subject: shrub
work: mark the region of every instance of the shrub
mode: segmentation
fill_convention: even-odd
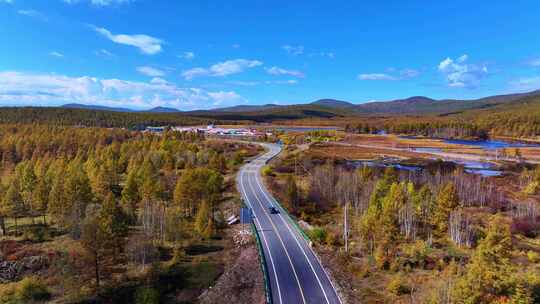
[[[525,194],[532,195],[536,194],[538,191],[539,185],[540,187],[539,182],[535,181],[533,181],[527,185],[523,191]]]
[[[35,277],[26,277],[16,285],[14,295],[17,300],[26,303],[32,301],[45,301],[49,300],[51,296],[50,292],[45,284],[39,279]]]
[[[406,280],[400,275],[398,275],[391,280],[386,287],[387,291],[394,295],[399,296],[401,295],[410,293],[410,288],[407,284]]]
[[[43,226],[32,226],[24,230],[23,234],[23,238],[26,240],[33,242],[39,243],[44,241],[49,238],[47,227]]]
[[[418,266],[423,267],[429,254],[431,250],[425,241],[419,240],[414,243],[402,245],[402,249],[404,257],[404,264],[412,266]]]
[[[537,252],[530,250],[527,253],[528,260],[532,263],[536,263],[540,262],[540,256]]]
[[[158,291],[154,288],[147,286],[142,286],[137,289],[135,295],[135,303],[138,304],[158,304],[160,300],[160,296]]]
[[[534,219],[524,218],[517,218],[519,219],[514,219],[511,226],[512,233],[517,233],[523,235],[527,237],[534,237],[538,234],[537,233],[540,228],[540,224],[535,221]]]
[[[326,240],[327,236],[328,233],[327,233],[326,229],[318,227],[311,230],[310,230],[308,234],[312,241],[318,244],[320,244],[324,242]]]
[[[262,174],[266,176],[271,176],[273,173],[273,171],[271,167],[269,166],[264,166],[262,170]]]

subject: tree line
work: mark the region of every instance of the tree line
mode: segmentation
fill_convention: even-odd
[[[0,225],[3,235],[17,237],[38,226],[47,231],[58,230],[60,234],[65,233],[82,244],[93,260],[94,282],[98,290],[108,267],[120,256],[127,256],[131,261],[144,267],[158,257],[155,245],[167,242],[181,246],[193,238],[206,239],[212,237],[224,222],[223,217],[216,208],[221,201],[224,187],[224,175],[233,170],[242,160],[246,152],[243,145],[232,143],[208,141],[200,134],[173,132],[166,132],[159,135],[115,129],[62,127],[47,125],[2,125],[0,133]],[[26,224],[22,228],[20,222],[24,218]],[[13,224],[8,227],[8,219]]]

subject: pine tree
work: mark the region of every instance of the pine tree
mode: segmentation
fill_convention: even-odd
[[[195,228],[198,233],[204,238],[206,237],[207,230],[210,223],[211,212],[211,208],[208,202],[204,200],[200,206],[195,219]]]
[[[530,293],[522,283],[519,283],[516,287],[514,293],[511,298],[510,304],[532,304],[533,300],[530,294]]]
[[[122,210],[118,204],[112,193],[108,193],[105,198],[102,204],[100,212],[100,226],[107,234],[111,236],[111,247],[114,248],[115,254],[114,256],[121,251],[123,239],[127,234],[128,227],[127,224],[126,217]]]
[[[81,230],[81,242],[83,246],[89,253],[93,261],[96,291],[99,295],[102,270],[103,263],[111,253],[110,248],[110,243],[112,236],[106,226],[100,221],[100,217],[96,214],[91,214],[83,220]]]
[[[511,262],[512,242],[512,238],[509,226],[501,215],[496,215],[489,221],[485,239],[480,241],[467,267],[465,275],[458,281],[453,291],[453,297],[457,303],[490,303],[498,296],[509,293],[509,280],[514,270]]]
[[[399,231],[398,212],[401,207],[404,206],[407,200],[405,185],[396,183],[393,183],[390,188],[389,192],[383,200],[382,203],[380,215],[377,226],[379,243],[377,247],[377,250],[375,258],[380,268],[387,268],[391,260],[395,253],[396,244],[399,236]]]
[[[124,186],[122,190],[121,197],[121,205],[124,211],[130,220],[130,221],[134,222],[136,218],[136,214],[137,206],[141,200],[139,194],[137,178],[134,169],[128,175]]]
[[[32,202],[33,210],[37,212],[43,216],[43,224],[46,224],[46,214],[48,209],[49,195],[51,190],[47,178],[41,177],[38,182],[32,196]]]
[[[18,228],[17,221],[19,217],[23,216],[24,212],[24,203],[19,190],[20,186],[19,185],[19,180],[16,178],[14,178],[8,188],[2,202],[2,213],[9,217],[13,218],[15,222],[15,233],[18,234]]]
[[[64,188],[65,203],[64,210],[61,214],[61,223],[63,227],[70,230],[73,236],[77,238],[80,233],[80,223],[85,216],[86,207],[93,202],[94,198],[88,177],[81,164],[78,160],[74,160],[70,165],[68,170]]]
[[[455,187],[453,183],[449,182],[441,189],[437,197],[437,201],[433,215],[433,224],[439,236],[442,236],[448,229],[449,216],[452,211],[459,206],[459,199]]]
[[[34,216],[33,211],[33,206],[32,202],[33,198],[33,193],[35,189],[37,182],[37,178],[35,174],[33,164],[28,162],[23,162],[18,165],[18,167],[21,167],[20,180],[20,190],[22,199],[24,204],[24,208],[31,211],[29,215]]]
[[[226,170],[226,161],[222,153],[214,153],[210,159],[209,162],[209,168],[210,168],[219,172],[224,173]]]

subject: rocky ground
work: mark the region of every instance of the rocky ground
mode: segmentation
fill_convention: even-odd
[[[260,267],[258,251],[253,236],[245,231],[238,225],[236,226],[233,238],[236,246],[235,251],[237,257],[235,261],[227,266],[224,272],[213,287],[204,292],[199,298],[202,304],[222,303],[249,304],[265,304],[264,282],[263,275]]]

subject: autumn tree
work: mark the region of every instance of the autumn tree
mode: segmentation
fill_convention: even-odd
[[[24,208],[30,212],[30,216],[34,217],[33,202],[32,204],[33,198],[33,193],[35,189],[37,182],[37,178],[34,171],[33,164],[29,162],[21,162],[17,167],[17,173],[20,177],[20,190],[22,201],[23,199]]]
[[[20,192],[19,180],[15,177],[11,182],[8,188],[2,201],[2,206],[1,210],[3,214],[7,217],[13,218],[15,222],[15,233],[18,234],[18,228],[17,221],[19,217],[23,216],[25,210],[24,207],[24,202]]]
[[[432,218],[432,222],[436,232],[440,236],[444,235],[448,229],[450,213],[459,206],[459,199],[455,187],[453,183],[449,182],[442,187],[437,196],[435,209]]]
[[[209,160],[209,168],[217,171],[223,173],[225,173],[226,169],[227,169],[226,162],[225,158],[222,153],[213,153]]]
[[[177,183],[174,191],[173,200],[175,205],[183,209],[186,215],[191,216],[201,203],[205,201],[212,206],[218,203],[221,198],[221,191],[223,183],[223,178],[221,174],[213,170],[205,168],[186,169]]]
[[[137,205],[139,204],[140,198],[137,179],[136,173],[133,169],[128,175],[124,186],[121,193],[121,205],[128,218],[132,222],[134,222],[136,218]]]
[[[403,184],[393,183],[388,193],[385,197],[382,202],[380,214],[376,228],[378,231],[378,244],[376,248],[375,258],[380,268],[387,268],[391,260],[395,253],[396,243],[399,236],[399,231],[398,212],[402,206],[404,206],[407,200],[407,196],[405,188]]]
[[[109,192],[102,203],[99,218],[101,229],[105,230],[106,234],[111,236],[111,245],[114,250],[114,256],[121,252],[123,245],[123,240],[127,233],[128,228],[127,224],[127,220],[125,215],[116,200],[113,194]]]
[[[288,206],[291,210],[296,211],[299,206],[300,198],[300,196],[298,188],[295,179],[292,175],[288,175],[286,181],[286,185],[285,194],[286,202]]]
[[[96,293],[100,293],[100,284],[103,264],[110,254],[110,244],[112,237],[107,221],[100,221],[104,218],[100,216],[100,213],[95,206],[94,210],[83,220],[81,230],[81,242],[83,246],[89,254],[92,260],[94,271],[95,285]]]
[[[511,260],[511,254],[513,247],[511,234],[509,225],[502,216],[497,215],[492,217],[487,227],[486,236],[479,244],[474,253],[464,275],[457,283],[454,289],[453,294],[456,303],[490,303],[500,296],[509,293],[510,284],[510,280],[513,270]]]
[[[80,234],[80,224],[85,216],[86,207],[93,202],[94,198],[91,188],[89,180],[80,162],[76,160],[73,160],[68,169],[64,187],[63,199],[65,204],[64,206],[60,206],[61,211],[57,214],[60,225],[64,228],[69,230],[76,239]]]
[[[32,209],[36,212],[43,216],[43,224],[46,224],[46,215],[48,208],[49,198],[49,194],[51,190],[48,179],[45,177],[41,177],[38,181],[35,189],[32,195]]]
[[[212,236],[213,222],[212,218],[211,207],[207,200],[203,201],[198,210],[195,220],[195,228],[196,230],[202,238],[207,239]]]

